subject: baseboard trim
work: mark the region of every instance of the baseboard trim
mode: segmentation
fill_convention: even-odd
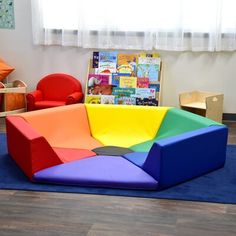
[[[223,120],[227,120],[236,121],[236,114],[234,113],[223,113]]]

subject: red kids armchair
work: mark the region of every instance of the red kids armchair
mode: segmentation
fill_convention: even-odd
[[[27,110],[29,111],[47,108],[66,105],[82,102],[83,96],[81,83],[77,79],[72,76],[65,74],[55,73],[57,74],[51,74],[44,77],[39,81],[37,85],[36,90],[31,92],[26,95],[27,105]]]

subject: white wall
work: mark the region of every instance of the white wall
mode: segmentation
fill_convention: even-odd
[[[73,47],[49,46],[35,46],[32,42],[31,13],[30,0],[15,0],[15,30],[0,29],[0,57],[6,61],[12,66],[15,67],[15,71],[9,76],[9,80],[20,79],[24,81],[28,86],[28,91],[32,90],[35,86],[38,80],[43,76],[50,73],[61,72],[68,73],[80,79],[84,87],[85,84],[88,61],[93,50],[82,49]],[[165,64],[163,83],[163,105],[174,106],[178,106],[178,94],[183,91],[200,90],[224,93],[224,113],[236,113],[236,52],[211,53],[207,52],[202,53],[184,52],[167,52],[161,51],[160,53]]]

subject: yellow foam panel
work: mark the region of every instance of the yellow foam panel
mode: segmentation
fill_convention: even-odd
[[[86,104],[86,108],[90,125],[91,132],[93,137],[100,141],[104,145],[111,145],[123,147],[128,147],[154,138],[167,111],[170,107],[162,107],[140,106],[116,105],[106,105]]]

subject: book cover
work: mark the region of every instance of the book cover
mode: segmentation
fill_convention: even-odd
[[[117,71],[121,73],[128,73],[132,75],[130,76],[136,76],[137,66],[137,55],[135,54],[120,54],[118,55],[117,64]]]
[[[160,69],[161,59],[156,57],[139,57],[138,60],[138,64],[154,65],[156,65],[159,71]]]
[[[151,53],[141,52],[139,55],[139,57],[147,57],[160,58],[160,54],[158,53]]]
[[[130,96],[135,94],[135,89],[133,88],[124,88],[114,87],[112,93],[114,95],[116,95],[116,97],[130,97]]]
[[[138,98],[145,98],[154,99],[156,97],[156,93],[155,89],[147,88],[136,88],[136,92],[134,96]]]
[[[156,83],[158,82],[159,74],[159,67],[157,65],[153,64],[138,64],[137,71],[137,77],[140,78],[144,78],[142,77],[149,78],[149,82],[152,83]]]
[[[158,83],[156,84],[149,84],[149,88],[155,89],[156,92],[160,92],[160,84]]]
[[[158,106],[158,101],[155,99],[141,98],[136,98],[136,105],[151,106]]]
[[[113,95],[101,95],[101,104],[115,104],[115,96]]]
[[[92,63],[93,61],[92,65],[92,68],[98,68],[99,58],[99,52],[93,52],[93,58]]]
[[[130,74],[124,73],[112,73],[112,82],[111,82],[113,86],[119,87],[120,81],[120,77],[123,76],[130,76]]]
[[[91,95],[111,95],[112,93],[112,85],[94,85],[96,86],[88,87],[88,94]]]
[[[100,104],[101,102],[101,96],[97,95],[87,95],[85,98],[85,103],[90,104]]]
[[[141,78],[137,78],[137,88],[149,88],[149,78],[143,78],[145,77]]]
[[[115,100],[115,104],[122,105],[136,105],[136,98],[132,97],[116,97]]]
[[[100,74],[107,74],[116,73],[117,61],[117,52],[99,52],[99,59],[98,68],[97,72]]]
[[[129,77],[121,76],[120,79],[119,87],[122,88],[136,88],[137,86],[137,77]]]
[[[110,77],[109,75],[95,74],[89,74],[88,77],[88,84],[87,82],[88,87],[91,87],[97,85],[108,85],[109,83]]]

